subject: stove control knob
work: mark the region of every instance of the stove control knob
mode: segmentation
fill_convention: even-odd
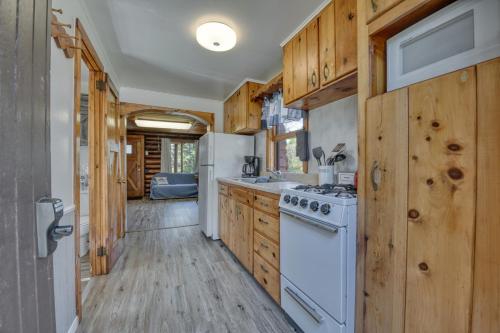
[[[300,207],[303,208],[307,208],[308,204],[308,200],[307,199],[304,199],[300,200]]]
[[[318,211],[319,205],[320,204],[316,201],[314,201],[310,203],[310,209],[314,212]]]
[[[322,204],[320,210],[321,208],[321,212],[325,215],[328,215],[330,212],[331,206],[328,204]]]
[[[291,199],[290,194],[289,196],[288,194],[284,196],[284,202],[288,204],[289,204]]]
[[[297,206],[297,205],[299,201],[298,197],[295,196],[291,198],[291,201],[292,205]]]

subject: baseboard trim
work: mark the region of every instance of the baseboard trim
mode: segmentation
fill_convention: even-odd
[[[68,331],[68,333],[75,333],[77,330],[79,323],[78,317],[75,317],[75,318],[71,326]]]

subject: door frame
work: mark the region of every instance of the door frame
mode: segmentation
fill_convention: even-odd
[[[101,268],[102,258],[97,256],[97,248],[101,245],[100,236],[104,219],[102,215],[105,202],[96,199],[101,197],[103,180],[102,173],[99,167],[103,163],[102,154],[103,148],[101,144],[104,113],[105,93],[97,88],[97,82],[105,80],[104,68],[80,20],[76,19],[75,38],[76,44],[74,62],[74,162],[74,188],[75,212],[75,285],[77,317],[82,320],[82,300],[80,254],[80,139],[81,135],[80,120],[81,66],[83,60],[89,69],[89,89],[88,136],[89,160],[89,254],[92,271],[92,275],[103,275]]]

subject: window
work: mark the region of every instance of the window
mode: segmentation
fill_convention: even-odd
[[[301,130],[307,129],[308,123],[306,114],[305,117],[299,120],[282,123],[272,129],[268,130],[268,145],[267,168],[275,170],[280,170],[284,172],[301,173],[307,173],[307,162],[303,162],[296,156],[297,142],[296,133]]]
[[[170,144],[170,160],[171,166],[170,170],[174,173],[193,173],[197,172],[197,142],[176,142]]]

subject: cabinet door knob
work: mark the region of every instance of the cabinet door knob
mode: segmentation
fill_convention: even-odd
[[[381,176],[378,161],[374,161],[371,169],[370,176],[373,190],[376,191],[378,191],[380,186],[381,180]]]
[[[316,85],[317,79],[315,71],[312,73],[311,80],[312,86],[315,87]]]
[[[264,265],[260,265],[261,269],[266,273],[270,273],[269,272],[265,266]]]
[[[326,80],[327,80],[329,76],[329,71],[330,73],[329,69],[328,64],[325,63],[323,71],[325,81]]]

